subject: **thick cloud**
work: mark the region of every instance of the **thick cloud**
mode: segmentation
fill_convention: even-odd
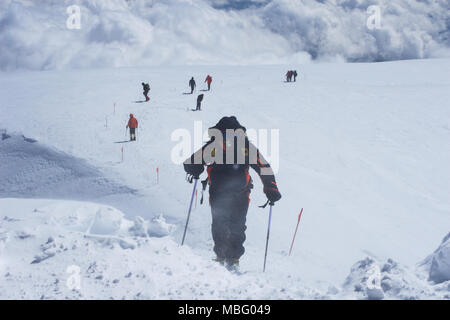
[[[315,58],[341,56],[350,61],[378,61],[435,57],[448,55],[450,30],[450,5],[448,0],[320,0],[275,0],[257,11],[264,21],[265,26],[273,32],[284,35],[291,43],[295,51],[307,51]],[[378,6],[380,10],[380,28],[369,29],[366,23],[373,13],[367,9],[372,6]]]
[[[85,0],[1,0],[0,7],[0,70],[29,69],[48,69],[172,64],[260,64],[304,62],[310,58],[319,59],[339,58],[351,61],[373,61],[448,56],[450,47],[449,32],[450,27],[449,4],[446,0],[245,0]],[[81,6],[81,30],[69,30],[66,26],[67,15],[66,8],[74,4]],[[369,30],[366,25],[368,16],[367,7],[375,4],[381,7],[381,30]]]

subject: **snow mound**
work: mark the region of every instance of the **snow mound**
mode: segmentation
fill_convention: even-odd
[[[129,230],[130,234],[139,237],[165,237],[171,235],[175,231],[176,227],[175,225],[167,223],[163,215],[158,216],[153,218],[149,221],[145,221],[143,218],[139,216],[135,217],[133,225]]]
[[[429,280],[435,283],[442,283],[446,281],[450,281],[450,233],[445,236],[440,245],[430,256],[426,258],[423,264],[425,265],[429,272]]]
[[[147,229],[147,221],[145,221],[142,217],[138,216],[134,218],[134,222],[132,227],[130,227],[129,232],[136,237],[146,237],[148,236]]]
[[[0,70],[29,69],[46,69],[133,66],[171,64],[253,64],[302,63],[309,60],[311,56],[318,59],[339,57],[351,61],[375,61],[449,56],[449,4],[447,0],[399,0],[395,1],[375,0],[338,0],[324,1],[308,0],[296,1],[286,0],[256,1],[156,0],[152,1],[136,0],[113,0],[109,1],[85,0],[74,2],[81,7],[81,29],[67,29],[66,22],[70,16],[66,12],[67,8],[75,3],[71,0],[60,1],[46,0],[37,1],[17,0],[2,0],[0,4],[0,44],[2,51],[0,58]],[[368,17],[367,8],[372,5],[378,5],[381,10],[381,29],[370,30],[367,26]]]
[[[321,294],[302,285],[301,281],[291,278],[282,286],[274,284],[274,278],[262,277],[260,273],[251,273],[240,275],[231,273],[224,267],[210,259],[194,253],[188,246],[181,246],[169,237],[140,237],[130,232],[138,220],[141,225],[161,224],[165,226],[163,217],[158,217],[151,223],[142,219],[136,219],[135,223],[123,218],[123,214],[116,209],[92,203],[44,200],[0,199],[0,248],[2,255],[0,262],[0,299],[240,299],[267,299],[324,298]],[[296,286],[290,287],[294,280]],[[28,236],[19,238],[19,234]],[[94,231],[102,234],[93,234]]]
[[[121,228],[122,222],[124,216],[123,213],[115,209],[108,207],[102,207],[96,212],[95,218],[91,227],[89,233],[93,234],[106,235],[110,234],[111,235],[115,235],[119,232]]]
[[[353,265],[349,275],[345,281],[343,287],[343,292],[339,294],[345,297],[355,297],[359,299],[379,300],[380,299],[401,299],[405,300],[416,299],[450,299],[450,283],[437,286],[431,286],[425,279],[421,279],[420,275],[399,264],[395,261],[388,258],[386,262],[382,263],[373,258],[367,257]]]
[[[104,196],[116,194],[133,193],[134,191],[127,187],[119,185],[105,178],[99,170],[91,166],[85,161],[48,147],[32,139],[19,135],[10,135],[3,133],[0,142],[0,197],[9,197],[58,198],[74,199],[92,199]]]
[[[163,215],[159,215],[159,216],[152,219],[149,224],[148,231],[149,236],[158,237],[162,237],[170,235],[175,229],[176,227],[175,225],[169,224],[166,221]]]

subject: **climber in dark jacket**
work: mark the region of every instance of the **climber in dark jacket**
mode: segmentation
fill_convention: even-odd
[[[189,82],[189,85],[191,89],[191,93],[192,95],[196,86],[196,81],[195,83],[194,77],[192,77]]]
[[[201,111],[201,104],[203,100],[204,96],[204,94],[200,94],[197,98],[197,103],[195,111]]]
[[[148,96],[149,90],[150,92],[150,87],[148,83],[146,83],[142,82],[143,89],[143,93],[146,100],[144,101],[148,101],[151,99]]]
[[[215,126],[209,129],[211,140],[184,162],[184,168],[189,176],[189,180],[198,179],[206,165],[208,174],[207,183],[209,187],[210,202],[212,213],[212,234],[214,242],[214,250],[217,256],[216,260],[229,267],[234,268],[238,266],[240,257],[244,254],[245,250],[243,244],[245,240],[246,218],[250,200],[249,196],[253,185],[249,172],[250,167],[254,169],[261,178],[268,201],[272,205],[281,198],[272,169],[256,147],[247,139],[245,127],[241,126],[235,117],[223,117]]]

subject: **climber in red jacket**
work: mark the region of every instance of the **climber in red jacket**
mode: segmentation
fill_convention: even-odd
[[[135,141],[136,139],[136,130],[138,127],[138,122],[136,118],[135,118],[133,114],[130,114],[130,117],[128,123],[126,127],[127,129],[130,128],[130,141]]]

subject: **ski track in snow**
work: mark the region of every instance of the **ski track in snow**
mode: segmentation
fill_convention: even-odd
[[[364,289],[368,269],[378,264],[384,276],[395,280],[383,282],[383,298],[448,298],[448,281],[436,285],[428,281],[426,270],[415,266],[436,249],[449,230],[450,151],[445,147],[450,139],[449,88],[450,60],[427,60],[374,64],[313,64],[295,67],[301,73],[296,84],[283,83],[283,75],[288,66],[236,67],[178,67],[101,69],[77,71],[21,72],[0,74],[0,125],[10,137],[0,141],[2,184],[0,188],[0,288],[4,298],[133,298],[152,299],[204,298],[223,299],[379,298],[381,293]],[[209,206],[197,206],[193,213],[187,236],[187,246],[179,247],[192,186],[185,182],[182,166],[171,163],[171,133],[178,128],[193,130],[193,120],[204,120],[204,129],[213,125],[223,116],[233,114],[248,128],[280,128],[280,170],[276,176],[283,198],[274,208],[267,273],[261,273],[268,213],[256,207],[264,202],[261,184],[253,172],[255,187],[248,216],[246,250],[241,263],[242,276],[233,275],[213,262]],[[130,230],[138,216],[146,223],[162,215],[173,228],[163,237],[138,236]],[[197,95],[183,95],[191,76],[196,77],[199,91],[208,72],[213,76],[212,92],[205,94],[202,113],[185,112],[194,106]],[[115,144],[127,138],[124,131],[129,112],[136,114],[140,124],[137,143]],[[79,265],[82,276],[82,290],[68,290],[66,267]],[[305,208],[292,257],[286,256],[300,207]],[[101,222],[95,232],[90,228],[105,207],[124,217]],[[88,200],[98,204],[53,200],[17,200],[4,198],[20,196]],[[132,104],[142,96],[140,82],[150,81],[150,103]],[[160,172],[160,185],[156,184],[156,167]],[[46,154],[55,161],[40,162]],[[72,230],[79,218],[83,221],[78,229]],[[124,146],[123,163],[120,150]],[[34,140],[26,141],[21,134]]]

